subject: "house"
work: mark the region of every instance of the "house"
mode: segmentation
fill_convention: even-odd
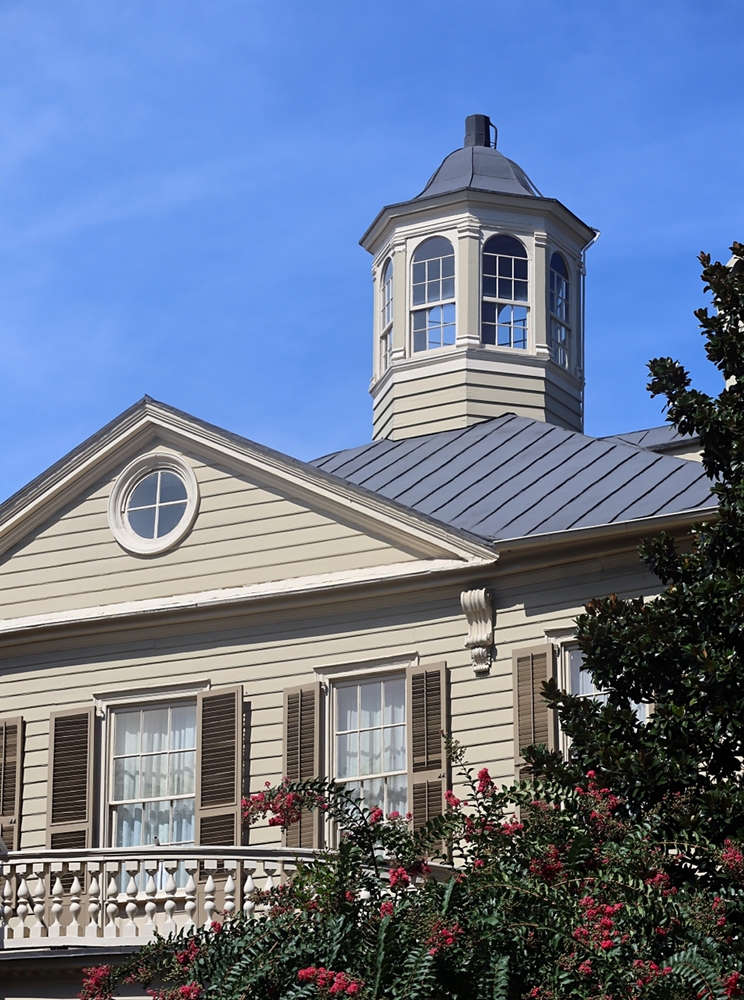
[[[0,859],[0,994],[10,998],[74,997],[82,967],[115,960],[153,936],[241,909],[253,912],[255,891],[284,878],[296,859],[333,840],[333,830],[311,815],[283,836],[276,827],[241,828],[240,795],[280,780],[327,776],[353,784],[370,805],[412,814],[415,825],[440,812],[449,779],[440,733],[449,731],[467,747],[469,761],[508,783],[519,768],[519,748],[536,741],[559,746],[561,737],[539,696],[542,680],[555,671],[563,685],[592,697],[573,639],[573,619],[592,596],[652,594],[659,586],[637,559],[637,541],[661,529],[679,533],[713,506],[694,442],[664,427],[599,440],[583,435],[583,258],[597,234],[557,200],[542,196],[521,168],[498,152],[487,116],[468,117],[464,146],[447,157],[417,198],[383,208],[361,240],[374,259],[373,441],[305,464],[145,397],[0,506],[0,825],[6,852]]]

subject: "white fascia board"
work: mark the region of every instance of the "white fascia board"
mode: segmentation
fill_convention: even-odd
[[[5,551],[112,466],[126,459],[156,435],[182,450],[186,441],[189,448],[206,453],[249,472],[263,483],[295,497],[313,501],[331,516],[335,513],[364,529],[373,529],[383,538],[419,549],[422,556],[459,558],[464,561],[493,558],[493,549],[489,545],[365,489],[348,484],[303,462],[259,446],[232,440],[231,436],[158,406],[155,402],[147,402],[134,420],[124,422],[119,430],[104,441],[94,442],[82,455],[74,454],[69,462],[35,492],[0,528],[0,552]]]
[[[71,610],[0,620],[0,638],[39,632],[52,627],[90,624],[98,622],[114,622],[141,616],[148,616],[175,611],[216,610],[274,599],[289,599],[312,595],[326,594],[359,587],[421,581],[425,578],[472,570],[481,570],[494,566],[499,556],[492,553],[488,559],[471,560],[467,566],[457,559],[422,560],[384,565],[386,566],[313,575],[246,586],[204,591],[168,597],[131,601]]]

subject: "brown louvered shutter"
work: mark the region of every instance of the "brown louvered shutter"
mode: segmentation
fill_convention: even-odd
[[[243,704],[242,685],[199,693],[197,701],[196,840],[199,845],[235,846],[240,844],[241,821],[242,755],[243,736],[242,732]]]
[[[515,768],[517,777],[527,777],[529,772],[521,755],[521,749],[532,744],[544,744],[551,750],[555,750],[557,743],[556,724],[553,710],[549,709],[542,696],[543,683],[553,676],[553,648],[549,643],[537,647],[514,651],[513,656],[515,714],[514,722]]]
[[[0,720],[0,835],[9,851],[20,850],[20,841],[23,746],[24,724],[21,717]]]
[[[51,849],[85,849],[93,847],[94,807],[94,710],[92,706],[83,709],[52,714],[50,721],[50,754],[48,808],[48,844]]]
[[[418,828],[444,811],[444,793],[447,787],[448,771],[442,734],[447,728],[449,709],[448,675],[446,665],[442,663],[408,668],[407,684],[409,769],[409,790],[414,829]]]
[[[284,726],[285,742],[284,774],[292,782],[308,781],[320,776],[320,749],[319,745],[320,721],[320,685],[316,683],[303,687],[287,689],[284,693]],[[320,815],[318,811],[304,810],[299,822],[289,827],[285,835],[286,846],[292,848],[318,848],[320,841]]]

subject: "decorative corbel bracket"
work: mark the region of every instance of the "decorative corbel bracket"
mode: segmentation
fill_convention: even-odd
[[[462,591],[460,598],[462,609],[467,619],[469,628],[468,636],[464,643],[465,647],[471,650],[472,665],[476,675],[484,675],[490,671],[493,639],[493,612],[490,593],[488,589]]]

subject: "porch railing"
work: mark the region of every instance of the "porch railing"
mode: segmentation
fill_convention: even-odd
[[[146,943],[158,932],[163,936],[196,926],[209,926],[222,916],[242,911],[247,915],[261,914],[265,906],[262,893],[286,881],[288,874],[295,870],[298,858],[313,860],[313,851],[241,847],[164,847],[78,851],[69,850],[16,852],[0,857],[0,949],[100,946]]]

